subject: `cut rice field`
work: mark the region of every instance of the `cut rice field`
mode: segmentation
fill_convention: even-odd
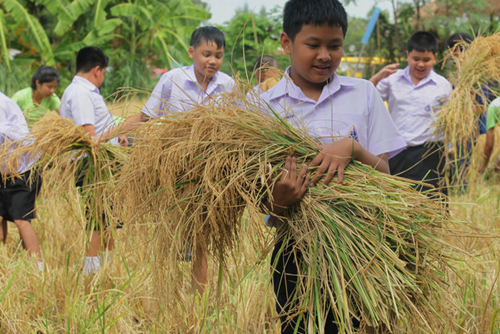
[[[202,296],[192,292],[190,282],[191,262],[176,261],[176,268],[180,274],[180,282],[167,279],[168,275],[158,275],[159,268],[158,253],[151,245],[158,239],[153,226],[159,222],[152,220],[126,224],[123,229],[115,231],[116,245],[111,261],[105,261],[103,269],[96,276],[84,277],[85,222],[82,198],[76,190],[69,186],[56,191],[46,182],[38,201],[38,219],[32,222],[39,239],[46,269],[41,274],[20,245],[16,229],[10,224],[10,232],[6,246],[0,246],[0,333],[100,332],[123,333],[279,333],[279,322],[274,306],[274,294],[270,282],[269,251],[275,232],[251,219],[248,213],[243,214],[237,240],[223,262],[209,259],[209,285]],[[491,171],[484,176],[473,173],[468,194],[452,194],[449,206],[452,218],[458,222],[452,234],[448,233],[444,241],[463,250],[449,260],[450,268],[445,277],[453,303],[435,300],[441,314],[446,315],[447,323],[437,323],[431,330],[414,325],[412,333],[500,333],[500,292],[498,278],[500,271],[500,176]],[[111,107],[115,114],[126,116],[136,113],[141,107],[126,101]],[[126,197],[127,187],[119,189]],[[428,296],[431,301],[435,296]]]

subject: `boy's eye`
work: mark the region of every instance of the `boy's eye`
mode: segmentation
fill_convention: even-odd
[[[311,48],[315,48],[319,46],[316,44],[305,44]]]
[[[328,47],[331,49],[336,50],[342,47],[342,45],[332,45]]]

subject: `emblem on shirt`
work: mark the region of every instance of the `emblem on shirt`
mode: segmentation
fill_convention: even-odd
[[[355,140],[359,142],[358,134],[356,129],[354,125],[353,125],[350,130],[349,137],[349,138],[353,138]]]
[[[436,113],[440,111],[442,107],[448,100],[448,96],[439,96],[430,104],[429,104],[425,107],[425,111],[428,112]]]

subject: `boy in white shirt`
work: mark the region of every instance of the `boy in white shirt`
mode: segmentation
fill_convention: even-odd
[[[339,0],[290,0],[285,4],[281,40],[282,49],[290,56],[291,65],[286,71],[286,77],[260,97],[273,109],[293,126],[304,130],[320,143],[322,150],[310,164],[297,167],[295,157],[287,157],[282,176],[275,183],[272,193],[273,201],[264,203],[272,214],[270,223],[279,228],[279,233],[286,233],[287,223],[276,218],[292,205],[302,199],[310,184],[322,183],[327,184],[335,178],[338,183],[342,183],[344,170],[353,158],[383,172],[389,173],[388,159],[405,147],[405,140],[398,132],[379,95],[371,83],[365,80],[338,76],[335,72],[340,64],[343,52],[344,39],[347,29],[347,15]],[[294,296],[301,255],[294,247],[294,240],[286,242],[282,240],[275,245],[272,257],[273,284],[277,300],[276,307],[282,322],[282,333],[307,333],[307,316],[299,313]],[[329,311],[325,320],[325,328],[316,328],[330,334],[338,332],[335,315]],[[311,180],[306,168],[319,166],[317,176]]]
[[[35,218],[35,200],[41,185],[41,180],[38,176],[33,178],[33,183],[28,182],[31,173],[36,173],[33,168],[34,162],[29,156],[23,156],[18,163],[17,171],[21,176],[21,178],[8,178],[9,174],[2,162],[0,181],[0,223],[1,227],[0,236],[1,242],[5,243],[7,235],[7,221],[13,221],[18,229],[22,240],[23,246],[31,256],[35,257],[40,270],[43,271],[43,264],[38,239],[31,225],[31,220]],[[0,145],[9,145],[9,142],[22,141],[29,136],[29,131],[27,123],[22,111],[16,102],[0,92]]]
[[[448,80],[433,71],[433,67],[436,61],[438,44],[436,39],[430,32],[420,31],[413,34],[407,41],[407,55],[408,65],[403,71],[395,68],[400,64],[393,64],[387,66],[370,79],[375,85],[383,100],[387,101],[389,110],[394,122],[405,139],[408,147],[403,151],[390,160],[390,172],[416,181],[424,181],[438,188],[444,167],[442,135],[435,133],[434,122],[441,107],[448,99],[451,93],[452,87]],[[442,192],[446,192],[446,188],[441,188]]]
[[[197,28],[192,34],[188,53],[194,65],[173,69],[163,74],[148,100],[140,113],[129,118],[114,130],[102,136],[99,140],[107,140],[118,133],[126,133],[141,123],[166,115],[172,112],[186,111],[200,104],[207,104],[219,94],[232,91],[234,84],[234,80],[226,74],[219,71],[223,61],[225,47],[226,43],[224,34],[220,29],[210,26]],[[193,288],[202,293],[207,282],[207,249],[195,249],[192,270]]]
[[[93,137],[107,138],[113,144],[127,146],[127,139],[123,136],[114,135],[108,138],[109,134],[114,132],[114,126],[113,117],[100,93],[99,88],[103,83],[108,62],[108,58],[103,51],[96,47],[89,46],[81,49],[77,54],[76,67],[77,72],[70,85],[65,89],[61,101],[60,116],[73,120],[75,124],[79,125]],[[102,221],[88,226],[91,241],[86,251],[84,266],[87,274],[94,273],[101,267],[101,259],[107,252],[110,258],[114,245],[114,238],[104,216]],[[83,186],[83,179],[77,180],[77,186]]]

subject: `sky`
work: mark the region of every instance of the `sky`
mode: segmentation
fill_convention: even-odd
[[[234,16],[236,9],[241,8],[248,2],[250,9],[253,9],[258,14],[263,5],[268,11],[278,5],[283,6],[286,0],[249,0],[251,1],[243,0],[205,0],[205,2],[209,4],[212,17],[208,22],[212,24],[222,24],[226,21],[228,21]],[[356,5],[351,4],[345,7],[349,16],[358,17],[367,17],[369,11],[375,4],[383,10],[387,10],[391,11],[391,4],[390,0],[356,0]]]

